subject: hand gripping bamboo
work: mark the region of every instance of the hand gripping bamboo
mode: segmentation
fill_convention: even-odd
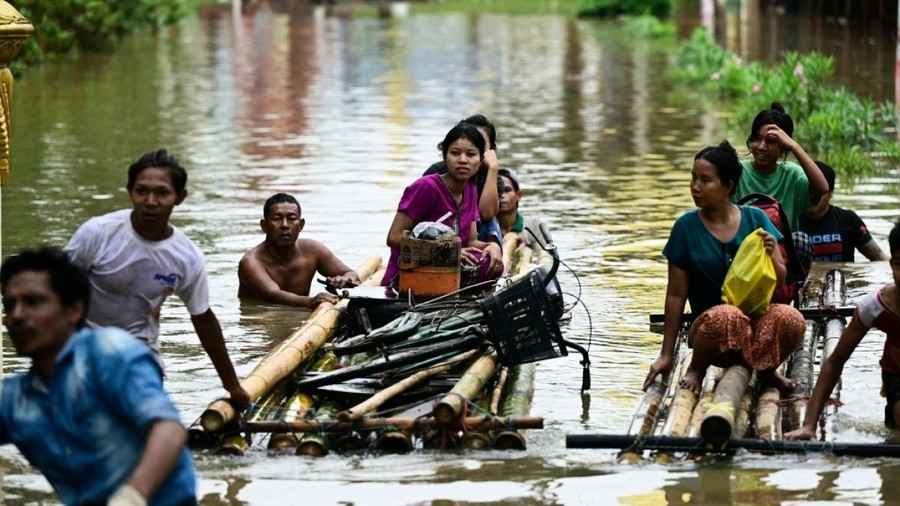
[[[276,384],[295,370],[297,366],[310,357],[330,338],[334,331],[339,317],[349,304],[343,299],[337,305],[326,302],[321,303],[303,326],[294,332],[279,346],[265,357],[241,383],[252,401],[256,401]],[[231,404],[225,399],[219,399],[210,404],[201,417],[201,423],[205,431],[214,432],[220,430],[236,418],[237,414]],[[381,257],[371,257],[357,271],[360,280],[365,282],[381,265]]]

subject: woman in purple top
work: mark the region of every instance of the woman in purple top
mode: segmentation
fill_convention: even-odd
[[[381,285],[390,285],[398,273],[398,257],[404,231],[411,231],[416,224],[426,221],[436,221],[446,216],[443,223],[457,230],[462,246],[461,260],[464,265],[481,265],[482,277],[498,276],[502,271],[502,255],[498,244],[482,242],[477,239],[476,224],[479,218],[478,189],[471,179],[477,172],[482,163],[485,150],[485,139],[474,126],[461,122],[450,130],[443,141],[438,145],[448,169],[446,173],[423,176],[405,189],[387,237],[387,244],[391,249],[391,256]]]

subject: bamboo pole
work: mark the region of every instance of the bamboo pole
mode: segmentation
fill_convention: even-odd
[[[454,387],[436,406],[433,411],[433,415],[436,421],[442,425],[449,426],[459,422],[467,402],[476,397],[485,386],[496,370],[497,358],[495,354],[491,353],[480,357],[469,367]]]
[[[700,428],[704,417],[709,407],[713,400],[715,388],[718,382],[721,378],[724,372],[722,368],[714,366],[710,366],[707,370],[703,384],[700,397],[692,415],[688,431],[688,437],[698,437],[700,433]]]
[[[312,457],[319,457],[327,455],[332,442],[328,435],[320,433],[309,433],[301,435],[295,435],[297,441],[295,454],[300,455],[304,455]],[[334,417],[340,407],[333,401],[329,399],[322,399],[318,396],[311,399],[316,406],[315,419],[329,419]],[[321,354],[310,369],[314,371],[329,371],[334,369],[338,363],[337,356],[331,351]]]
[[[501,416],[523,416],[530,412],[532,402],[534,393],[534,380],[536,372],[536,364],[532,363],[521,364],[510,369],[506,389],[506,393],[500,407],[499,412]]]
[[[249,448],[249,444],[246,438],[241,433],[235,433],[224,437],[221,443],[214,453],[218,455],[224,455],[239,456],[244,455]]]
[[[382,429],[389,426],[394,426],[401,430],[411,430],[418,432],[441,427],[440,423],[430,417],[419,418],[407,417],[377,418],[365,417],[355,422],[344,422],[334,419],[299,420],[289,423],[277,421],[273,422],[262,421],[258,422],[247,422],[243,427],[246,432],[254,433],[307,432],[339,433],[350,432],[356,430],[373,430]],[[463,421],[467,428],[481,430],[490,430],[507,428],[522,429],[543,429],[543,418],[530,416],[493,417],[488,415],[467,416]]]
[[[824,335],[823,354],[822,363],[831,356],[837,346],[844,328],[844,321],[841,319],[830,319],[825,324]],[[830,397],[831,402],[827,402],[823,410],[823,414],[818,421],[823,435],[832,431],[833,416],[838,410],[842,386],[842,379],[838,377]]]
[[[253,401],[258,399],[276,384],[295,370],[302,362],[310,357],[330,338],[336,327],[339,316],[346,310],[348,301],[344,300],[335,305],[327,302],[321,303],[302,327],[293,333],[280,345],[263,359],[245,379],[241,381],[241,385]],[[237,414],[232,405],[225,399],[219,399],[210,404],[201,417],[201,423],[205,430],[215,432],[222,429],[226,424],[235,419]],[[378,256],[367,260],[357,271],[360,280],[367,280],[380,266],[381,260]]]
[[[199,425],[199,420],[188,428],[188,440],[187,445],[189,449],[194,450],[212,449],[220,443],[218,435],[211,434],[203,430]]]
[[[469,359],[477,353],[474,349],[441,364],[419,371],[404,379],[377,393],[365,401],[349,409],[338,413],[337,418],[342,421],[346,422],[357,420],[363,416],[377,409],[387,401],[423,381],[438,374],[446,372],[458,364]]]
[[[812,388],[813,366],[819,326],[815,320],[807,320],[803,343],[800,348],[792,354],[790,365],[790,377],[795,386],[793,399],[790,403],[788,411],[788,429],[794,430],[800,427],[804,420],[809,396]]]
[[[721,445],[731,438],[734,431],[739,404],[750,380],[750,370],[743,366],[737,365],[728,368],[716,388],[713,401],[704,417],[701,427],[701,437],[706,441],[715,445]]]
[[[750,426],[750,418],[753,401],[753,391],[756,380],[756,374],[752,371],[750,380],[738,406],[733,437],[738,438],[744,438]]]
[[[312,409],[314,402],[312,397],[306,393],[302,392],[297,392],[290,400],[287,405],[286,413],[282,420],[287,423],[291,423],[297,420],[303,419],[308,411]],[[299,440],[295,434],[287,433],[273,434],[269,441],[268,448],[274,450],[294,449],[298,444]]]
[[[686,434],[688,430],[692,414],[697,403],[698,399],[697,394],[690,390],[682,387],[676,383],[674,397],[669,407],[667,418],[662,430],[663,435],[676,436],[682,436]],[[679,366],[676,371],[677,373],[676,380],[680,381],[686,369],[686,364],[690,364],[692,357],[692,352],[688,351],[683,360],[679,360]]]
[[[827,307],[839,307],[845,305],[847,292],[845,279],[842,271],[835,269],[828,272],[825,277],[825,290],[823,296],[823,304]],[[831,356],[837,346],[846,324],[842,318],[830,318],[825,322],[823,334],[823,354],[822,363]],[[834,414],[838,408],[842,386],[842,381],[839,376],[830,397],[832,402],[827,403],[820,419],[820,426],[823,434],[830,432]]]
[[[640,436],[650,435],[655,430],[658,420],[659,412],[659,408],[662,403],[668,385],[657,379],[646,389],[637,406],[627,433],[631,434],[635,433]],[[639,463],[641,459],[641,453],[625,449],[618,457],[618,461],[622,463],[635,464]],[[641,420],[637,432],[633,431],[635,422]]]
[[[470,430],[464,432],[461,441],[462,446],[467,449],[477,450],[490,449],[492,442],[490,437],[486,432]]]
[[[777,440],[781,439],[781,411],[778,404],[780,400],[780,393],[777,388],[771,387],[765,390],[759,397],[757,404],[757,409],[755,425],[756,427],[756,436],[761,439],[770,440]]]
[[[317,399],[304,392],[295,392],[293,396],[287,395],[290,397],[285,404],[285,415],[282,419],[287,422],[303,419],[308,412],[312,410],[317,403]],[[296,434],[274,434],[269,441],[269,449],[295,449],[301,440]],[[318,358],[308,369],[314,371],[329,371],[334,369],[338,363],[337,355],[330,351],[319,354]],[[266,397],[285,398],[285,393],[281,391],[288,388],[282,388],[271,391]],[[293,386],[287,381],[282,381],[279,385]]]
[[[536,363],[529,363],[516,366],[511,369],[507,381],[506,394],[501,404],[499,412],[501,416],[509,417],[518,416],[526,416],[530,412],[535,386]],[[496,449],[513,450],[526,450],[526,440],[513,426],[498,433],[495,438],[494,445]]]
[[[825,276],[825,282],[823,296],[823,304],[827,307],[840,307],[845,304],[847,291],[846,283],[842,270],[834,269],[828,272]]]
[[[324,431],[295,431],[298,432],[308,432],[300,438],[297,447],[296,454],[314,457],[321,457],[328,454],[330,445],[330,439]],[[317,407],[314,421],[325,421],[334,419],[339,409],[337,404],[329,400],[324,400]],[[293,424],[302,424],[304,420],[298,420]]]
[[[481,450],[490,448],[492,441],[490,434],[486,431],[474,430],[470,430],[466,427],[463,427],[461,440],[460,441],[463,448],[474,450]],[[493,397],[493,393],[496,388],[491,388],[485,387],[482,391],[475,405],[475,412],[480,413],[489,413],[491,408],[491,404]],[[496,416],[492,412],[491,416]]]
[[[232,431],[223,431],[223,434],[214,434],[206,432],[207,438],[216,444],[213,454],[243,455],[249,448],[252,443],[251,435],[247,434],[245,438],[235,431],[237,427],[235,424]],[[289,386],[283,381],[274,389],[261,398],[255,407],[250,413],[249,421],[259,421],[264,419],[268,416],[282,404],[284,400],[284,396]],[[197,434],[193,437],[197,438]]]
[[[376,441],[375,448],[382,451],[390,453],[407,453],[413,450],[414,447],[410,430],[404,430],[390,429],[383,432]]]
[[[637,430],[637,434],[642,435],[652,434],[658,420],[659,408],[664,396],[667,385],[659,381],[657,381],[650,385],[642,397],[636,410],[634,420],[641,420],[641,423]]]
[[[691,417],[698,400],[697,394],[689,389],[679,387],[671,404],[666,423],[663,430],[663,434],[668,436],[679,437],[686,435],[688,431]]]
[[[356,431],[345,433],[334,437],[334,446],[336,451],[340,453],[344,453],[363,450],[368,447],[368,440],[360,433]]]
[[[500,372],[498,379],[492,393],[489,412],[493,415],[497,415],[499,412],[500,401],[508,378],[509,370],[507,367],[503,367]]]
[[[530,412],[535,386],[536,363],[518,365],[510,369],[504,369],[507,374],[506,379],[501,378],[498,382],[491,405],[492,412],[496,411],[503,416],[527,416]],[[527,446],[526,440],[522,434],[513,428],[498,431],[495,435],[493,443],[495,448],[505,450],[525,450]],[[516,252],[511,272],[518,277],[535,269],[540,262],[541,258],[534,258],[532,249],[521,243]],[[501,389],[501,396],[496,395],[497,388]],[[494,406],[498,400],[500,406]]]
[[[413,429],[407,427],[403,428],[395,425],[388,425],[378,432],[374,443],[375,448],[388,453],[405,453],[411,451],[414,446],[412,437]],[[432,406],[432,401],[428,400],[408,407],[392,417],[401,419],[418,418],[430,414]]]
[[[521,240],[518,233],[513,232],[509,232],[503,236],[502,246],[503,254],[502,259],[504,271],[508,273],[512,271],[516,251]]]
[[[533,252],[531,248],[523,246],[517,249],[518,253],[513,268],[518,272],[522,272],[528,266],[534,264]]]

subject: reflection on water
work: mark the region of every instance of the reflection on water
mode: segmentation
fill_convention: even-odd
[[[200,16],[156,36],[130,38],[118,52],[39,67],[19,83],[15,104],[14,173],[3,202],[3,242],[9,251],[42,242],[62,244],[86,218],[127,205],[124,169],[140,152],[167,145],[189,167],[189,196],[173,217],[207,256],[213,308],[223,325],[231,354],[241,375],[306,317],[298,309],[237,302],[236,265],[243,252],[263,238],[258,225],[263,201],[274,191],[289,191],[302,201],[307,235],[325,242],[352,266],[375,253],[386,255],[385,235],[402,188],[438,158],[436,143],[457,119],[481,111],[498,122],[500,160],[522,178],[525,213],[540,214],[551,226],[567,263],[578,273],[592,321],[577,310],[566,332],[571,339],[587,344],[589,323],[593,326],[594,387],[589,404],[579,400],[580,366],[575,356],[540,364],[533,412],[546,417],[547,430],[529,435],[529,451],[519,455],[500,452],[310,459],[252,454],[243,458],[198,457],[201,496],[206,504],[268,503],[301,493],[313,503],[397,503],[445,499],[462,503],[758,503],[806,500],[875,501],[895,490],[896,467],[883,462],[741,456],[728,463],[619,467],[610,453],[565,451],[563,434],[582,430],[620,431],[628,425],[647,363],[658,353],[659,337],[647,330],[647,314],[662,309],[666,269],[660,253],[673,220],[691,205],[687,185],[693,152],[724,137],[721,116],[664,79],[667,54],[620,31],[617,24],[548,17],[440,14],[387,19],[325,17],[295,2],[258,3],[235,17],[228,7],[207,7]],[[161,344],[169,366],[167,383],[188,422],[222,391],[181,304],[172,300],[163,311]],[[878,361],[883,335],[868,336],[846,368],[842,407],[834,423],[837,439],[871,441],[881,439]],[[881,245],[898,211],[896,173],[859,183],[852,195],[839,189],[836,203],[858,209]],[[48,496],[47,484],[7,448],[3,452],[5,498],[19,502]],[[851,300],[890,280],[887,264],[860,263],[848,269]],[[13,356],[7,342],[4,367],[9,371],[23,370],[27,362]],[[576,277],[566,272],[562,284],[575,293]]]

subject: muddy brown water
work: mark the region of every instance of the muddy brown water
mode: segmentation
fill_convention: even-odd
[[[207,255],[212,306],[224,326],[231,355],[242,375],[304,316],[290,308],[237,302],[236,264],[243,251],[261,239],[258,224],[263,200],[276,190],[294,193],[303,204],[307,236],[324,241],[352,266],[373,254],[387,255],[384,238],[402,188],[437,158],[436,144],[455,121],[479,110],[497,121],[501,163],[519,173],[524,189],[523,211],[541,216],[550,224],[565,260],[579,275],[592,323],[593,388],[588,404],[579,397],[580,367],[574,355],[540,364],[533,413],[545,417],[547,429],[530,434],[527,452],[414,453],[388,456],[269,457],[261,450],[240,458],[196,456],[203,504],[422,504],[718,504],[805,503],[872,504],[900,502],[900,464],[888,460],[740,455],[730,461],[619,466],[610,452],[565,450],[565,432],[622,432],[629,423],[647,365],[658,353],[659,336],[648,331],[647,314],[662,309],[666,267],[660,253],[673,220],[691,205],[688,188],[690,160],[697,148],[726,136],[721,115],[665,78],[666,52],[621,31],[619,24],[546,17],[447,14],[413,15],[391,19],[327,17],[301,7],[291,12],[263,6],[235,18],[227,7],[210,9],[159,35],[130,37],[113,55],[88,55],[39,67],[19,82],[15,93],[14,173],[3,194],[3,244],[5,253],[42,242],[63,244],[85,218],[126,206],[124,167],[140,153],[160,145],[172,149],[189,167],[189,196],[173,218]],[[161,343],[169,367],[167,385],[188,423],[222,391],[179,301],[172,300],[164,307]],[[878,360],[884,336],[873,332],[848,364],[834,439],[877,442],[884,439]],[[860,211],[881,246],[899,207],[895,172],[839,187],[837,203]],[[11,504],[53,501],[48,483],[7,446],[0,453],[5,501]],[[890,279],[888,265],[863,262],[847,268],[851,301]],[[566,332],[569,338],[588,344],[588,318],[577,308]],[[21,371],[28,366],[5,341],[4,373]],[[890,83],[894,75],[873,64],[867,74]],[[563,286],[575,292],[575,278],[563,273]]]

